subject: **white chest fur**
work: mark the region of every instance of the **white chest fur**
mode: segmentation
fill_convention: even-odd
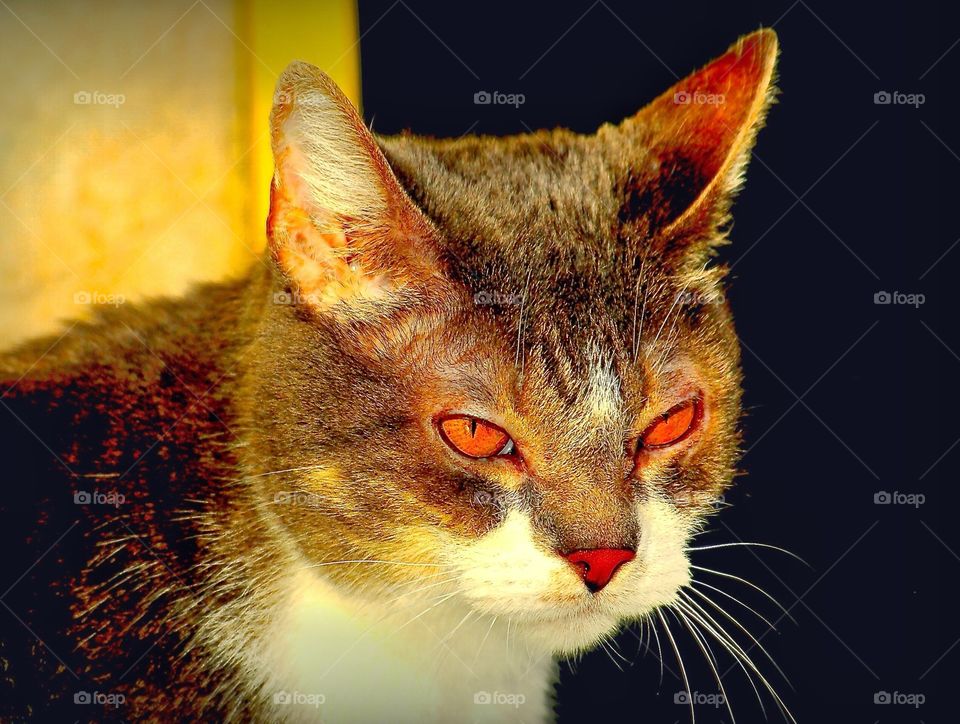
[[[263,683],[262,693],[277,719],[289,721],[358,722],[525,722],[529,724],[551,720],[555,665],[549,653],[530,651],[506,620],[481,618],[450,600],[434,605],[441,595],[412,604],[362,605],[343,597],[309,570],[294,575],[271,627],[252,647],[248,663]]]

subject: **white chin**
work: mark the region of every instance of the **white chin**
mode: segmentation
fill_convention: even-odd
[[[620,627],[619,621],[612,616],[600,614],[582,614],[550,621],[531,621],[520,623],[519,628],[531,646],[544,652],[563,657],[591,650],[597,646],[600,641],[614,634]]]

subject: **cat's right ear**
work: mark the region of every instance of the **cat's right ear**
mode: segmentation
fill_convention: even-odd
[[[409,301],[409,295],[437,271],[430,224],[408,198],[361,117],[332,80],[317,68],[301,61],[290,64],[279,79],[271,117],[272,144],[275,166],[267,231],[271,253],[299,296],[314,308],[352,318],[385,312]]]

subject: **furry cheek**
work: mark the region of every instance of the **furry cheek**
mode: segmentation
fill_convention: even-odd
[[[681,512],[673,503],[662,497],[651,497],[636,504],[637,514],[640,524],[641,535],[636,561],[639,565],[627,567],[619,586],[613,587],[611,604],[619,608],[623,619],[638,618],[651,612],[658,607],[668,605],[675,601],[679,590],[690,582],[691,576],[686,550],[690,538],[697,528],[696,519]]]
[[[537,542],[529,514],[514,509],[509,512],[501,524],[483,536],[467,544],[453,542],[445,547],[445,557],[449,565],[458,573],[464,597],[476,608],[485,613],[515,615],[547,615],[561,601],[568,603],[584,599],[586,592],[578,578],[565,562]]]

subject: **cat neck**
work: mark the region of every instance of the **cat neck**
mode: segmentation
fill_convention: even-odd
[[[266,700],[284,709],[277,714],[297,720],[342,721],[544,721],[550,719],[556,666],[549,652],[531,649],[508,619],[481,616],[442,594],[417,598],[417,602],[398,600],[396,595],[365,597],[345,596],[314,571],[301,566],[290,573],[278,589],[271,622],[249,646],[248,670],[257,680]]]

